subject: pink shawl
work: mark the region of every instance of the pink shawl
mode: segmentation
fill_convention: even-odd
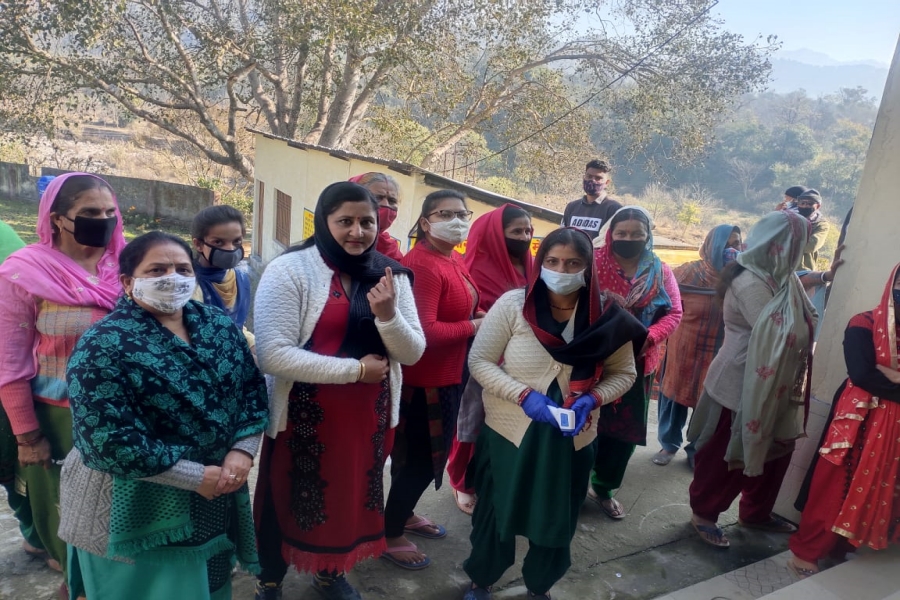
[[[113,198],[117,205],[116,210],[117,223],[111,240],[97,265],[97,276],[92,275],[68,256],[54,247],[50,209],[62,185],[68,178],[78,175],[87,175],[105,182],[102,178],[87,173],[68,173],[54,178],[42,196],[40,202],[37,225],[38,242],[27,246],[10,255],[0,267],[0,278],[19,286],[31,295],[58,304],[69,306],[96,306],[112,310],[122,290],[119,280],[118,257],[126,243],[123,233],[122,217],[113,191]]]

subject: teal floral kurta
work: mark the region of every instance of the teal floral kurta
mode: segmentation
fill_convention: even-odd
[[[156,560],[207,560],[211,590],[216,590],[229,575],[234,555],[252,570],[257,562],[247,487],[209,502],[196,493],[138,479],[164,473],[180,460],[219,466],[236,441],[264,432],[267,422],[267,400],[265,382],[256,365],[242,333],[221,310],[191,300],[183,310],[190,346],[159,323],[158,319],[124,296],[113,311],[82,335],[70,359],[67,376],[74,429],[74,444],[88,467],[114,476],[108,558],[152,557]]]

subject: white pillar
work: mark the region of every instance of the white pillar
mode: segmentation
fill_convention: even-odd
[[[799,442],[776,504],[776,512],[792,520],[800,519],[793,504],[819,440],[835,392],[847,375],[842,346],[844,330],[851,316],[873,308],[879,302],[886,282],[893,268],[900,260],[900,43],[898,43],[882,99],[846,239],[845,264],[838,273],[830,298],[815,354],[812,391],[813,397],[807,429],[808,438]],[[844,215],[832,215],[836,220]]]

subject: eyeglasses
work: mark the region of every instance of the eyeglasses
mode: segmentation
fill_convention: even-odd
[[[464,221],[469,221],[472,217],[474,213],[468,210],[462,211],[440,210],[426,215],[426,219],[435,215],[439,216],[440,220],[445,221],[449,221],[458,218]]]

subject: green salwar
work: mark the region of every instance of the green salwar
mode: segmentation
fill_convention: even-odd
[[[18,446],[6,413],[0,405],[0,483],[5,489],[7,493],[7,502],[18,522],[20,531],[26,542],[34,548],[43,549],[43,545],[35,529],[30,504],[25,496],[17,493],[14,485],[16,468],[18,464]]]
[[[87,597],[92,600],[117,600],[122,598],[123,591],[127,591],[127,600],[232,600],[232,587],[230,577],[216,592],[210,592],[206,561],[182,562],[171,561],[164,563],[137,558],[134,563],[125,563],[98,556],[70,545],[70,573],[79,575]],[[227,551],[231,558],[234,565],[233,551]],[[76,596],[72,595],[70,600],[75,600]]]
[[[59,513],[61,463],[73,446],[71,410],[67,408],[36,402],[35,411],[41,430],[50,444],[51,457],[54,462],[48,470],[39,465],[24,467],[18,465],[16,469],[16,491],[27,498],[33,521],[33,528],[50,557],[58,561],[65,571],[67,563],[66,558],[67,550],[66,543],[59,539],[60,511]]]
[[[646,435],[651,387],[655,377],[652,373],[637,378],[631,389],[623,395],[621,402],[617,404],[604,406],[601,412],[596,455],[590,479],[593,491],[602,499],[611,499],[622,484],[628,463],[637,445],[646,445]]]
[[[462,567],[478,587],[487,587],[495,583],[515,561],[515,535],[529,539],[530,548],[523,564],[523,576],[527,589],[536,594],[546,593],[571,567],[570,546],[576,530],[579,511],[587,490],[587,478],[594,462],[595,446],[591,444],[576,452],[572,437],[564,437],[555,426],[535,422],[530,425],[519,448],[486,425],[479,435],[467,478],[479,498],[473,517],[473,528],[470,538],[473,550]]]

